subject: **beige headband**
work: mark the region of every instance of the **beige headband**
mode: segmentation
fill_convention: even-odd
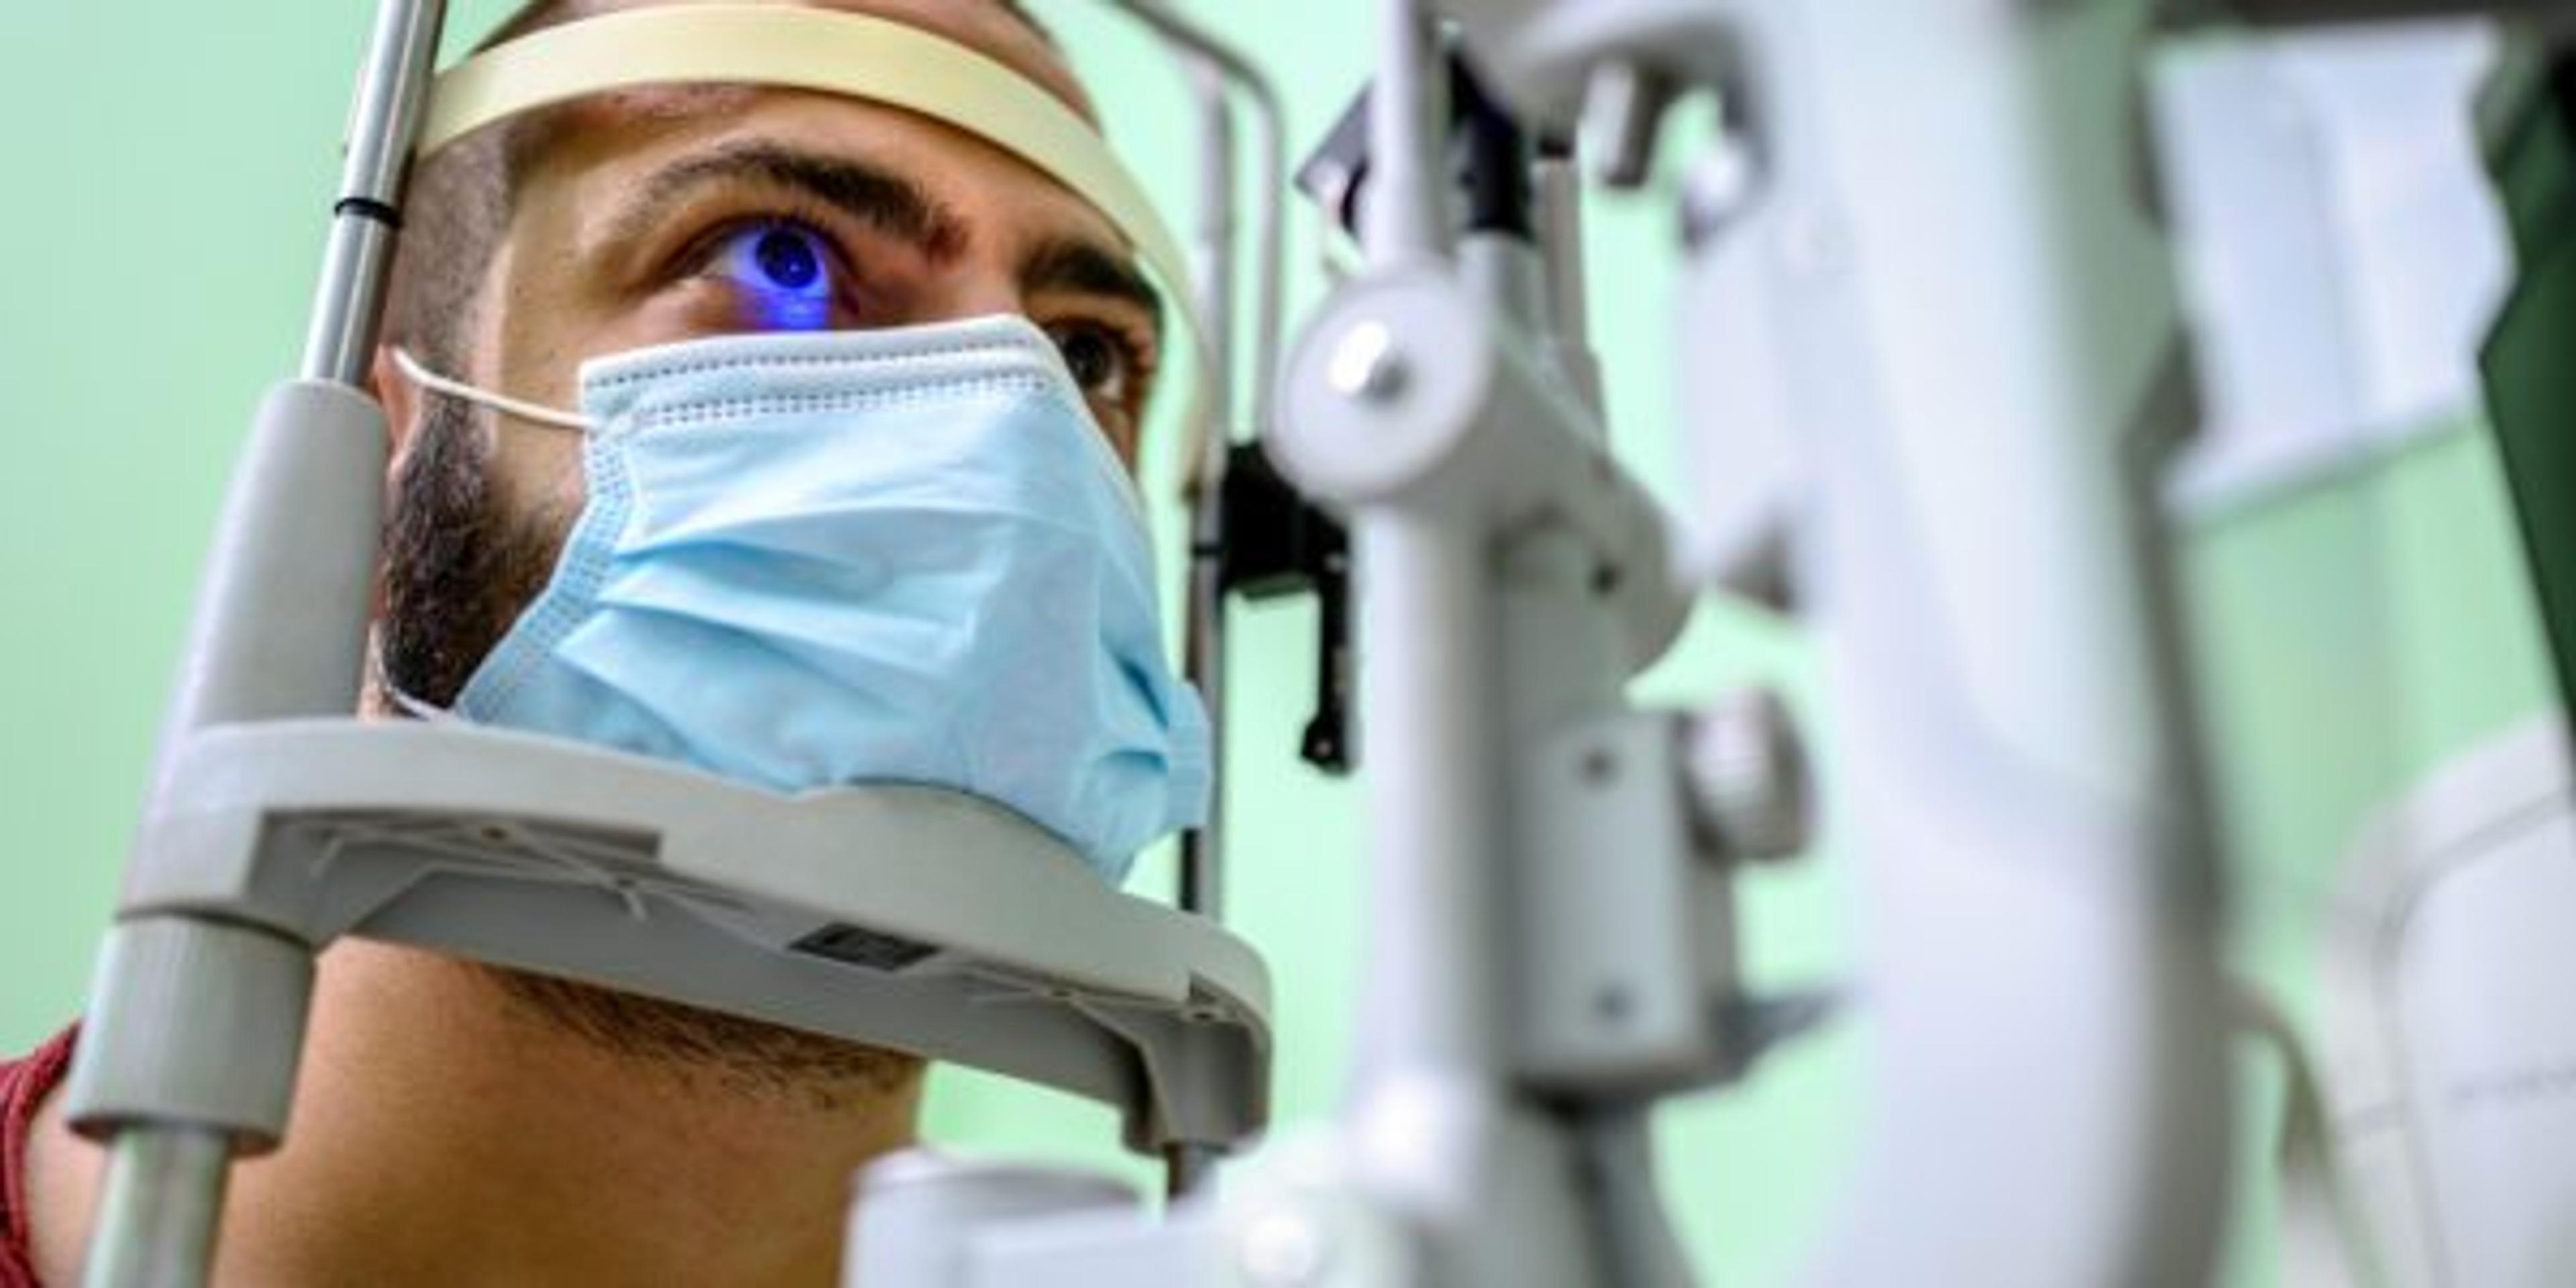
[[[904,23],[789,4],[664,4],[618,12],[543,30],[477,56],[439,76],[417,150],[424,157],[469,132],[511,116],[601,91],[674,83],[758,84],[828,92],[903,108],[957,126],[1011,152],[1089,202],[1130,240],[1147,269],[1162,282],[1204,362],[1205,333],[1196,314],[1186,258],[1138,182],[1083,118],[1029,80],[988,56]]]

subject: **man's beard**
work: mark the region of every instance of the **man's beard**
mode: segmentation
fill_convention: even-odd
[[[570,514],[516,514],[489,481],[491,435],[479,409],[454,398],[432,395],[426,401],[416,447],[397,476],[383,543],[385,607],[378,644],[379,683],[420,702],[451,708],[480,663],[549,580]],[[917,1075],[923,1063],[916,1057],[775,1025],[515,969],[474,963],[512,1009],[615,1055],[684,1076],[711,1075],[730,1088],[772,1097],[800,1097],[817,1110],[833,1110],[896,1090]]]

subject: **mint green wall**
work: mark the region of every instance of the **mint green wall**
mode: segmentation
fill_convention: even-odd
[[[77,1011],[93,939],[105,918],[203,541],[242,420],[264,384],[293,365],[365,7],[357,0],[241,7],[147,0],[117,6],[50,3],[0,5],[7,199],[0,202],[0,417],[11,437],[0,473],[17,486],[0,513],[0,586],[8,611],[0,684],[0,815],[10,826],[0,870],[0,1050],[27,1046]],[[2236,959],[2302,1007],[2316,902],[2363,811],[2417,771],[2547,703],[2549,692],[2489,449],[2476,433],[2428,439],[2378,468],[2203,526],[2187,557],[2229,821],[2240,866]],[[1352,792],[1306,773],[1290,756],[1310,688],[1309,616],[1295,607],[1253,610],[1242,619],[1230,803],[1238,833],[1235,923],[1269,955],[1279,984],[1280,1110],[1290,1120],[1330,1105],[1347,1034],[1341,1006],[1357,983],[1358,821]],[[1736,1280],[1782,1265],[1811,1229],[1849,1141],[1859,1088],[1848,1036],[1785,1053],[1735,1093],[1670,1109],[1663,1137],[1677,1211],[1703,1270]],[[1660,207],[1604,210],[1593,231],[1605,287],[1598,305],[1623,439],[1641,468],[1668,486],[1673,478],[1659,326],[1669,269]],[[1245,5],[1199,0],[1291,80],[1294,139],[1315,139],[1363,77],[1362,0]],[[1105,98],[1118,139],[1166,191],[1186,192],[1187,128],[1177,86],[1135,36],[1086,30],[1080,0],[1049,4]],[[988,1080],[951,1074],[933,1097],[933,1133],[970,1146],[1100,1160],[1112,1156],[1107,1116]],[[1827,858],[1747,885],[1755,976],[1781,982],[1828,977],[1849,954],[1840,872]],[[1714,608],[1642,691],[1675,702],[1755,677],[1809,691],[1808,658],[1790,629]],[[2269,1253],[2256,1219],[2231,1253],[2232,1282],[2266,1282]],[[2266,1072],[2249,1060],[2246,1103],[2258,1126],[2271,1111]],[[481,0],[460,5],[459,29],[479,33],[504,6]],[[1301,221],[1295,266],[1311,301],[1313,248]],[[2261,1175],[2249,1160],[2248,1215],[2260,1217]]]

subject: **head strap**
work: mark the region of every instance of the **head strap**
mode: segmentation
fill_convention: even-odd
[[[1206,353],[1186,258],[1139,184],[1088,122],[1039,86],[987,55],[904,23],[849,12],[785,4],[690,4],[647,5],[538,31],[477,56],[439,76],[417,149],[423,158],[468,133],[512,116],[598,92],[664,84],[752,84],[834,93],[909,110],[966,130],[1021,158],[1091,204],[1129,239],[1147,270],[1160,280],[1203,359]]]

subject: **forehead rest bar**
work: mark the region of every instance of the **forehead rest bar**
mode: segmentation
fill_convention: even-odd
[[[668,84],[746,84],[831,93],[905,109],[963,129],[1017,156],[1092,205],[1128,239],[1149,272],[1161,281],[1204,363],[1207,336],[1195,311],[1186,258],[1137,180],[1089,123],[1038,85],[982,53],[903,23],[861,14],[781,4],[676,4],[619,11],[539,31],[480,54],[439,76],[416,151],[424,158],[468,133],[510,117],[604,91]],[[1188,404],[1193,423],[1199,408],[1195,389]]]

